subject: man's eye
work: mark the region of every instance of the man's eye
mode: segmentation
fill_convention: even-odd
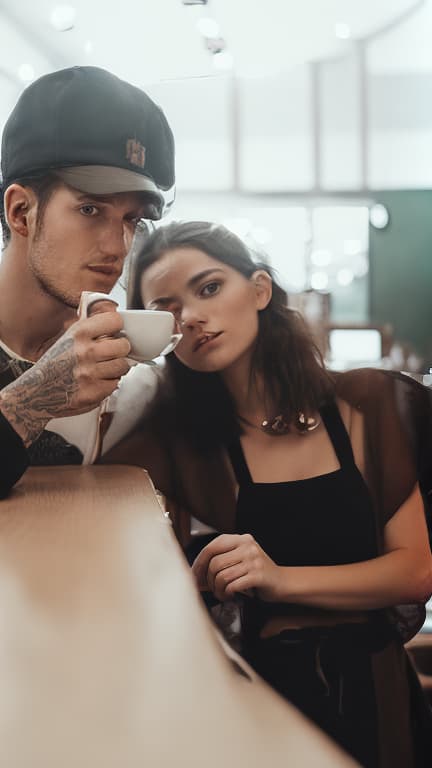
[[[97,207],[91,204],[87,204],[80,207],[80,211],[83,215],[88,216],[92,216],[97,215],[98,211]]]
[[[203,287],[200,292],[202,296],[210,296],[215,294],[219,292],[220,287],[220,283],[215,281],[208,283],[204,286]]]

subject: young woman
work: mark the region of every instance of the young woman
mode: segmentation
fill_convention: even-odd
[[[424,618],[424,604],[432,592],[432,564],[419,477],[425,492],[429,466],[420,466],[416,449],[431,424],[427,390],[406,377],[373,370],[334,374],[326,371],[300,317],[286,306],[286,297],[266,266],[254,263],[246,246],[225,228],[193,221],[158,228],[142,247],[135,264],[130,306],[172,311],[183,338],[162,369],[159,390],[139,429],[105,457],[105,461],[139,464],[148,468],[156,486],[174,503],[173,522],[182,545],[189,543],[189,514],[220,532],[199,553],[192,567],[200,589],[211,591],[220,602],[243,595],[242,652],[264,679],[328,733],[367,768],[427,765],[427,708],[403,647],[403,641],[418,630]]]

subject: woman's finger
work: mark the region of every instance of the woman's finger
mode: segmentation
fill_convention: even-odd
[[[229,585],[242,577],[247,575],[247,569],[245,563],[239,563],[220,571],[215,575],[212,590],[216,598],[221,601],[227,599],[227,595],[226,590]]]
[[[218,573],[237,565],[243,561],[238,547],[230,552],[215,556],[211,560],[208,566],[206,577],[209,587],[213,592],[214,588],[215,579]]]
[[[216,538],[204,547],[195,559],[192,565],[192,572],[197,582],[200,589],[205,589],[204,585],[207,581],[207,574],[209,563],[213,557],[231,551],[236,548],[241,537],[237,535],[222,534]]]
[[[232,581],[226,586],[224,599],[226,600],[231,598],[234,595],[240,593],[246,593],[249,589],[251,597],[253,595],[254,581],[252,575],[248,573]]]

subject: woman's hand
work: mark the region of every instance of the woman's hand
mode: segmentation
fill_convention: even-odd
[[[221,601],[227,600],[236,593],[245,592],[250,589],[256,589],[260,598],[269,601],[277,601],[277,588],[280,567],[272,561],[250,534],[222,534],[210,542],[199,554],[192,565],[192,571],[196,579],[199,589],[203,591],[208,590],[212,591],[217,599]]]

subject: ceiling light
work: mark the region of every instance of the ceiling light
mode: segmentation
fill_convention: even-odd
[[[337,22],[334,28],[335,34],[338,39],[345,40],[351,38],[351,31],[350,27],[347,23],[343,22]]]
[[[21,81],[25,83],[28,83],[34,80],[35,72],[33,66],[29,64],[22,64],[18,70],[18,75]]]
[[[84,46],[84,50],[87,55],[91,55],[92,54],[94,49],[93,44],[91,40],[87,40]]]
[[[73,6],[67,5],[59,5],[54,8],[50,16],[50,24],[58,31],[68,31],[74,27],[76,15],[76,10]]]
[[[387,208],[382,203],[377,203],[372,205],[369,212],[369,218],[370,222],[375,228],[380,229],[384,229],[387,225],[389,221],[389,214]]]
[[[197,22],[197,26],[200,32],[206,37],[216,37],[220,36],[220,27],[218,23],[214,20],[205,16],[204,18],[200,18]]]
[[[327,273],[321,271],[317,271],[312,273],[310,283],[311,281],[311,287],[315,290],[324,290],[328,287],[329,279]]]

